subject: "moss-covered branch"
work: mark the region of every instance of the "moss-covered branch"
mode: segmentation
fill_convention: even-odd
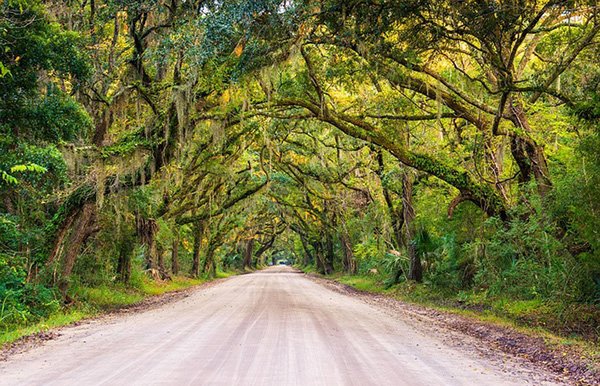
[[[382,133],[377,127],[361,119],[332,111],[323,111],[317,104],[301,99],[287,99],[276,102],[279,106],[300,107],[309,111],[317,118],[332,125],[348,135],[382,147],[388,151],[399,161],[405,165],[432,175],[455,187],[462,193],[471,198],[471,201],[477,205],[489,215],[506,218],[506,206],[499,194],[491,186],[478,182],[467,172],[428,155],[420,154],[409,150],[395,139]]]

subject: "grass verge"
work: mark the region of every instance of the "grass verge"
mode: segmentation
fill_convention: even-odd
[[[404,302],[421,305],[431,308],[463,316],[483,322],[512,329],[527,335],[542,338],[547,345],[558,350],[571,350],[594,363],[600,363],[600,341],[598,336],[600,326],[596,307],[583,306],[570,309],[568,306],[535,300],[522,301],[502,298],[488,299],[478,294],[461,293],[453,295],[438,292],[424,285],[418,285],[408,282],[401,283],[390,287],[386,286],[384,275],[345,275],[338,273],[326,277],[338,282],[368,293],[385,295]],[[565,325],[572,326],[566,329]]]
[[[74,303],[64,307],[40,321],[8,328],[0,332],[0,348],[16,341],[23,337],[40,333],[53,328],[69,325],[101,314],[137,304],[147,298],[185,289],[199,285],[212,279],[199,278],[195,279],[181,276],[177,276],[168,281],[154,281],[145,277],[138,279],[132,287],[118,284],[112,285],[103,285],[95,287],[73,286],[70,296],[74,299]],[[236,272],[218,272],[215,279],[232,276]]]

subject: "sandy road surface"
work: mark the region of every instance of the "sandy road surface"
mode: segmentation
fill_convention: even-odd
[[[0,385],[34,384],[39,385],[194,385],[198,384],[243,385],[510,385],[544,384],[544,374],[523,368],[506,358],[491,361],[450,343],[444,337],[444,332],[434,332],[426,326],[421,328],[408,318],[390,315],[377,307],[327,289],[286,267],[274,267],[256,273],[234,277],[210,288],[195,291],[189,297],[153,310],[96,321],[63,330],[59,338],[0,363]]]

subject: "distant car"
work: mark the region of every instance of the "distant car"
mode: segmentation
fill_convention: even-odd
[[[284,261],[281,261],[280,260],[279,265],[286,265],[288,264]]]

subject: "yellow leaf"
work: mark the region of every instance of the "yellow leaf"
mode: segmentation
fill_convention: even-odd
[[[240,57],[243,52],[244,48],[244,40],[242,39],[237,45],[234,50],[233,52],[235,56]]]

